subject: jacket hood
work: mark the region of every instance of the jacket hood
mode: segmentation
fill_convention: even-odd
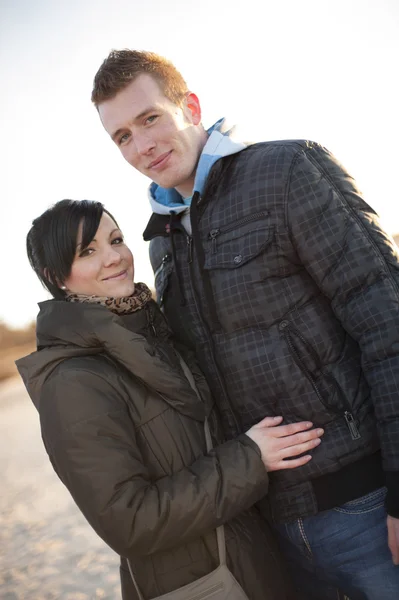
[[[147,311],[151,311],[155,326],[165,330],[164,319],[152,300],[141,310],[122,317],[111,312],[105,307],[100,305],[50,300],[39,304],[40,311],[37,320],[37,351],[15,362],[31,398],[38,410],[40,405],[40,392],[46,380],[61,363],[68,359],[104,354],[117,362],[122,370],[126,369],[134,376],[161,394],[167,402],[182,413],[202,421],[205,416],[205,408],[193,391],[182,370],[178,355],[171,349],[171,343],[156,339],[150,340],[141,333],[146,319]]]
[[[46,380],[56,367],[66,359],[98,354],[102,352],[102,347],[89,337],[79,333],[79,323],[72,320],[72,312],[78,313],[78,311],[69,311],[76,305],[61,301],[51,300],[39,304],[40,311],[37,318],[36,331],[37,351],[30,354],[16,361],[16,365],[31,398],[37,409],[39,409],[40,399],[40,391]]]

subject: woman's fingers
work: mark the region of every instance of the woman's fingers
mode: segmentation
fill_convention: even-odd
[[[279,425],[282,420],[282,416],[277,417],[267,417],[251,428],[246,433],[260,448],[263,463],[268,471],[273,471],[281,469],[294,468],[306,464],[310,459],[309,455],[297,457],[302,454],[309,452],[318,446],[320,442],[320,438],[323,434],[324,430],[320,428],[312,429],[313,424],[308,421],[286,425]]]
[[[258,429],[267,428],[271,428],[270,434],[274,437],[279,438],[286,438],[291,440],[290,446],[304,441],[316,437],[323,434],[323,429],[314,429],[309,432],[309,431],[313,426],[313,422],[306,421],[284,425],[277,425],[281,421],[283,417],[280,416],[276,417],[267,417],[252,427]],[[303,439],[297,437],[301,432],[305,432],[305,436]],[[310,437],[306,437],[310,434]]]
[[[309,431],[303,432],[280,438],[276,440],[279,445],[281,449],[292,447],[301,444],[314,440],[318,438],[324,434],[324,430],[321,428],[316,428]]]
[[[299,432],[308,430],[313,427],[313,423],[308,421],[293,423],[286,425],[281,425],[273,428],[273,435],[276,437],[285,437],[294,435]]]
[[[312,439],[306,442],[285,448],[280,451],[281,458],[288,458],[300,455],[313,449],[318,446],[321,442],[320,438],[315,438],[317,439]]]
[[[296,468],[302,466],[310,461],[312,457],[309,455],[305,455],[305,456],[295,459],[282,461],[278,463],[275,470],[280,470]]]
[[[278,416],[276,417],[267,417],[263,419],[255,425],[253,427],[257,429],[266,428],[271,428],[274,437],[284,437],[292,435],[302,431],[309,430],[313,425],[313,423],[309,421],[305,421],[286,425],[279,425],[284,417]]]

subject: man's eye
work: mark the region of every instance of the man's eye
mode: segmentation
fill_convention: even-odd
[[[129,134],[127,133],[123,134],[119,139],[119,145],[123,144],[124,143],[128,140],[129,136]]]
[[[158,117],[158,115],[152,115],[148,117],[147,117],[145,122],[149,124],[153,123]]]

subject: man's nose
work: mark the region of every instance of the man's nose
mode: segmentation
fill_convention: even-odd
[[[156,145],[152,137],[144,133],[138,133],[134,138],[134,145],[137,153],[141,155],[147,155],[151,153],[154,149]]]

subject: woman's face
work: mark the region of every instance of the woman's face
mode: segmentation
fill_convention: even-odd
[[[107,213],[103,213],[97,232],[88,247],[82,250],[80,244],[82,237],[83,224],[81,222],[78,233],[76,252],[70,275],[63,283],[67,292],[78,294],[112,297],[125,297],[134,293],[134,265],[132,253],[124,242],[122,234],[115,223]]]

